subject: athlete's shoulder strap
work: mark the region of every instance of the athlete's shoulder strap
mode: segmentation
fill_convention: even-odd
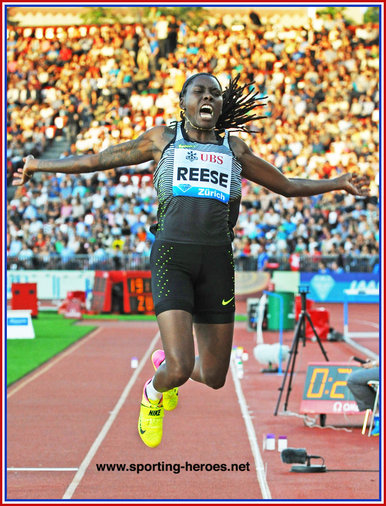
[[[182,127],[182,123],[181,122],[177,122],[176,127],[176,131],[175,142],[179,141],[183,139]]]
[[[230,136],[228,129],[227,131],[226,129],[224,139],[223,141],[223,145],[229,149],[231,149],[229,143],[229,134]]]

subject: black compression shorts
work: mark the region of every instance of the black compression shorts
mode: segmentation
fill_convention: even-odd
[[[168,310],[185,310],[192,314],[196,323],[230,323],[234,321],[235,304],[234,281],[234,266],[232,248],[231,244],[222,246],[212,246],[169,242],[156,240],[153,245],[151,254],[152,290],[156,315]]]

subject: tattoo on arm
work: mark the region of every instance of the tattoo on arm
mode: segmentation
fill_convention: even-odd
[[[76,174],[97,171],[101,171],[124,166],[139,164],[154,159],[154,143],[151,138],[147,138],[142,135],[136,139],[107,148],[99,153],[65,158],[58,160],[39,160],[37,170],[45,172],[59,172]]]
[[[87,155],[83,156],[73,156],[56,160],[38,160],[37,170],[44,172],[59,172],[71,174],[76,174],[95,171],[97,169],[95,165],[94,156],[96,155]]]
[[[127,165],[133,165],[145,162],[151,160],[153,157],[150,146],[146,146],[147,142],[145,143],[143,139],[138,138],[138,139],[107,148],[107,149],[98,154],[98,165],[100,170],[105,170],[110,168],[114,168]]]

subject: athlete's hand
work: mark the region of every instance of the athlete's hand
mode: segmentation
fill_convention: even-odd
[[[353,173],[347,173],[337,178],[339,186],[341,186],[341,189],[345,191],[350,194],[357,196],[369,196],[369,183],[370,181],[368,175],[361,175]]]
[[[23,185],[28,182],[31,178],[33,174],[37,169],[37,160],[34,159],[33,155],[29,155],[23,158],[24,164],[23,168],[18,168],[16,172],[13,174],[13,178],[12,185],[19,186]]]

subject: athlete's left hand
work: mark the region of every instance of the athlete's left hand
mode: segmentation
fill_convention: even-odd
[[[369,196],[369,184],[370,180],[367,175],[361,175],[353,173],[347,173],[337,178],[343,190],[350,194],[357,196]]]
[[[29,155],[23,158],[24,166],[17,169],[13,176],[12,186],[19,186],[23,185],[29,181],[37,167],[37,161],[33,155]]]

